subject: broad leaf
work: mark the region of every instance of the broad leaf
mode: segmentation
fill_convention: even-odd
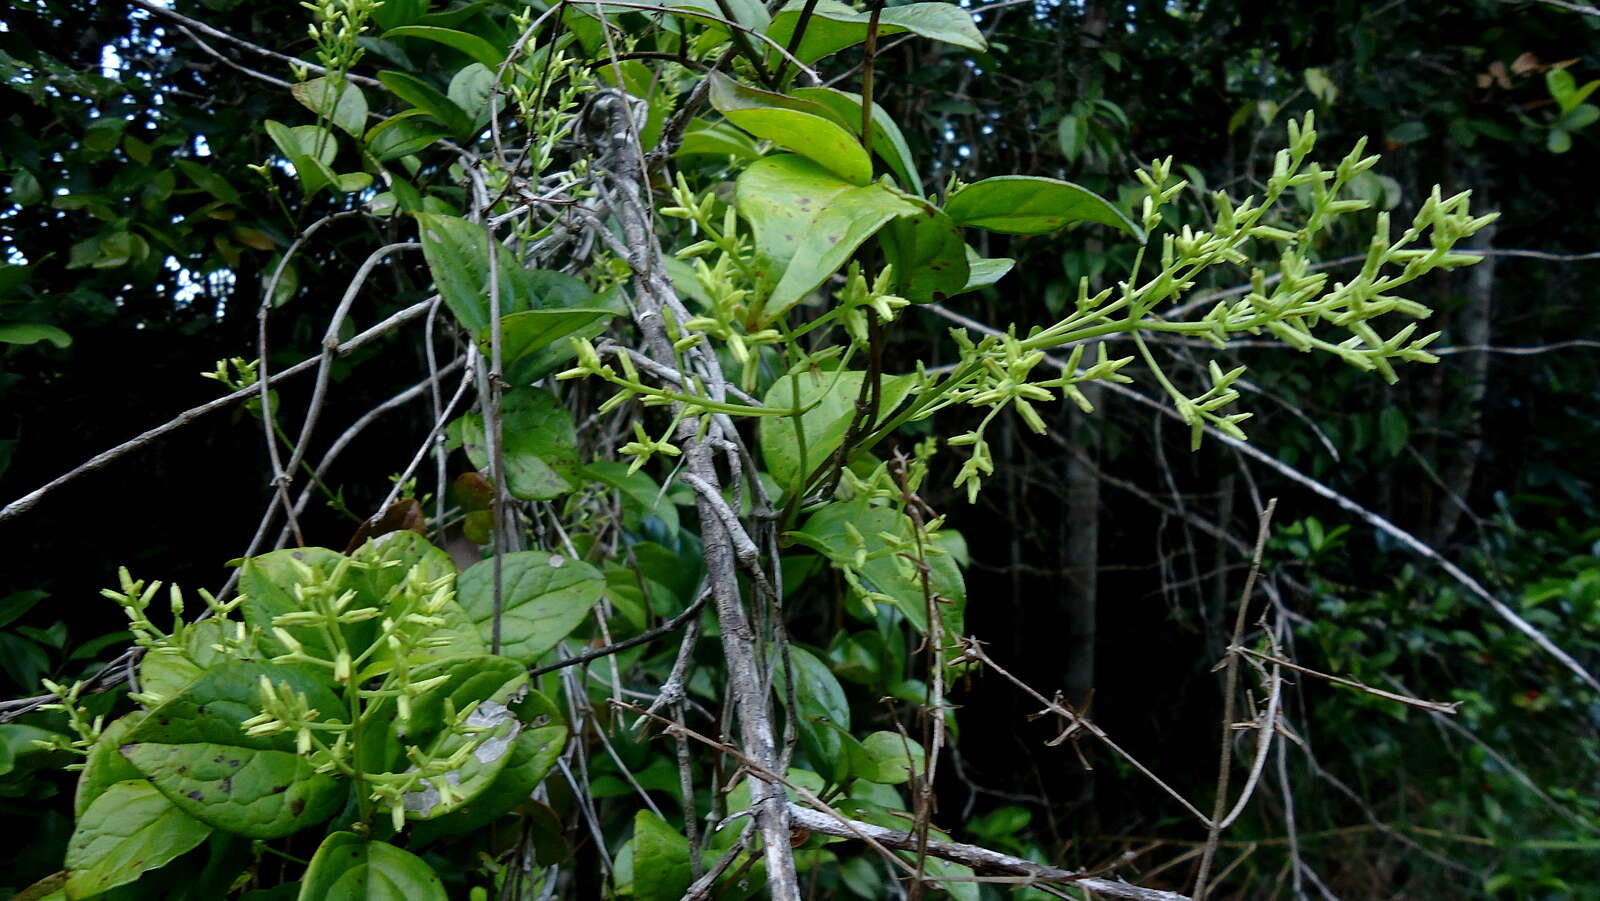
[[[492,784],[510,760],[510,750],[523,725],[511,708],[527,693],[527,674],[523,667],[505,657],[481,655],[445,659],[413,669],[410,677],[417,682],[444,676],[444,681],[411,702],[409,719],[399,721],[397,706],[385,706],[369,717],[360,762],[371,771],[407,772],[414,766],[405,749],[409,746],[427,749],[436,757],[448,757],[470,741],[474,748],[462,765],[433,780],[423,779],[419,787],[403,796],[408,818],[424,820],[446,815],[474,799]],[[468,737],[447,728],[452,707],[457,712],[473,708],[465,721],[476,733]],[[448,784],[452,790],[448,798],[438,790],[438,784]]]
[[[209,826],[253,839],[270,839],[289,835],[327,819],[346,802],[346,792],[332,776],[315,772],[308,760],[293,751],[260,750],[229,743],[200,742],[180,744],[142,742],[123,745],[120,752],[181,810]]]
[[[968,282],[959,293],[965,293],[996,283],[1014,267],[1016,260],[1008,258],[984,258],[968,245],[966,252],[969,270]]]
[[[1065,181],[1035,176],[1003,176],[987,179],[965,186],[950,197],[945,205],[945,211],[958,225],[980,227],[991,231],[1016,234],[1045,234],[1076,222],[1093,222],[1117,228],[1142,241],[1144,237],[1141,230],[1110,202],[1085,188]]]
[[[768,286],[777,285],[819,212],[853,186],[807,158],[793,154],[781,154],[758,160],[741,173],[736,182],[735,201],[738,212],[750,223],[759,259],[760,275]]]
[[[590,564],[542,550],[510,553],[501,557],[501,654],[531,666],[566,637],[584,620],[604,589],[604,576]],[[478,627],[480,637],[488,644],[492,638],[494,614],[494,561],[479,562],[461,575],[457,589],[461,604]]]
[[[65,886],[66,899],[91,898],[119,885],[135,881],[144,872],[162,866],[202,843],[212,830],[173,805],[161,792],[144,780],[117,782],[98,795],[81,816],[68,845],[65,862],[69,874]]]
[[[744,133],[726,123],[708,124],[703,120],[694,119],[684,134],[682,141],[674,156],[683,157],[698,155],[731,156],[740,161],[752,161],[760,158],[762,154],[755,141]]]
[[[865,185],[873,178],[870,158],[855,135],[830,108],[822,104],[748,87],[719,74],[712,73],[710,97],[713,106],[737,126],[758,137],[766,139],[809,158],[853,184]]]
[[[986,42],[973,23],[972,12],[955,4],[940,2],[920,2],[883,8],[879,17],[878,32],[881,37],[907,32],[971,50],[986,50]],[[819,0],[814,6],[811,19],[795,52],[797,58],[807,63],[865,41],[872,13],[859,11],[837,0]],[[778,44],[787,47],[806,4],[803,0],[792,0],[775,15],[766,34]]]
[[[922,184],[908,144],[896,123],[880,105],[875,102],[871,124],[871,150],[886,162],[905,190],[921,195]],[[819,103],[833,111],[856,135],[860,135],[861,107],[860,95],[823,87],[800,87],[791,92],[794,97]]]
[[[552,394],[536,388],[513,388],[502,394],[502,456],[506,470],[507,487],[511,494],[521,499],[546,500],[572,492],[580,482],[575,426],[571,415]],[[473,465],[487,473],[490,463],[484,419],[480,413],[471,413],[450,424],[449,435],[463,445]]]
[[[797,392],[802,413],[798,427],[793,417],[763,417],[758,427],[759,444],[767,470],[786,492],[804,488],[799,482],[823,463],[840,445],[856,412],[855,403],[860,394],[865,374],[859,371],[807,371],[795,375],[785,375],[774,382],[762,400],[769,407],[793,408]],[[915,380],[906,376],[884,375],[881,380],[881,396],[878,413],[880,419],[887,417],[902,402]],[[802,434],[805,446],[802,460],[801,445]]]
[[[320,117],[324,117],[346,133],[359,138],[367,129],[368,103],[359,86],[344,79],[336,92],[334,82],[326,76],[294,85],[291,92],[298,101]]]
[[[688,840],[650,810],[641,810],[636,814],[633,849],[633,897],[638,901],[678,901],[694,879]]]
[[[81,820],[93,801],[116,783],[131,780],[142,780],[144,775],[117,751],[131,732],[148,715],[146,710],[136,710],[106,725],[100,737],[89,750],[84,761],[84,767],[79,776],[74,799],[74,815]]]
[[[505,766],[486,789],[457,809],[443,816],[416,824],[412,831],[413,842],[420,847],[440,836],[467,834],[479,830],[525,803],[558,759],[566,743],[569,731],[554,704],[538,692],[530,692],[530,696],[518,706],[518,715],[532,724],[517,735]]]
[[[928,629],[928,609],[921,579],[914,565],[900,555],[899,545],[892,546],[881,537],[886,534],[911,542],[913,525],[905,515],[887,507],[870,505],[865,499],[844,503],[834,503],[814,514],[801,529],[788,535],[825,555],[837,567],[849,566],[858,570],[865,589],[883,594],[924,635]],[[929,585],[947,636],[961,636],[966,598],[964,579],[950,553],[936,553],[944,546],[944,535],[937,533],[930,537],[927,557]],[[866,558],[858,565],[858,551]]]
[[[872,184],[843,192],[818,214],[801,239],[788,266],[766,303],[762,321],[770,321],[802,300],[844,265],[861,245],[893,218],[918,214],[919,207],[880,184]]]
[[[299,901],[448,901],[448,896],[438,876],[427,863],[415,855],[387,843],[363,839],[351,832],[336,832],[328,835],[316,852],[302,880]]]
[[[796,722],[802,744],[817,767],[825,769],[835,780],[852,769],[849,704],[842,687],[826,663],[804,649],[791,645],[789,651],[793,667],[794,693],[798,707]],[[786,697],[786,690],[780,688],[780,697]],[[784,678],[781,672],[776,678]]]
[[[66,348],[72,344],[72,338],[67,332],[53,325],[27,322],[13,323],[0,323],[0,343],[26,345],[46,340],[58,348]]]
[[[888,261],[894,265],[896,294],[917,303],[939,301],[958,294],[966,288],[970,277],[967,249],[960,232],[949,216],[923,200],[912,198],[911,202],[920,208],[916,214],[893,220],[879,235]]]
[[[240,590],[251,599],[240,608],[245,622],[261,631],[262,648],[273,655],[288,653],[289,649],[273,632],[275,618],[284,614],[299,612],[306,608],[293,589],[302,579],[299,564],[326,573],[332,571],[344,556],[326,548],[311,547],[280,550],[246,560],[241,567]],[[335,652],[319,628],[309,627],[290,627],[289,631],[304,644],[310,654],[331,660]],[[373,622],[347,625],[342,629],[352,645],[364,649],[376,627]]]
[[[373,126],[364,136],[369,150],[379,162],[385,162],[415,153],[448,136],[451,132],[421,117],[425,115],[421,110],[413,108],[392,116]]]
[[[677,536],[680,520],[676,506],[659,484],[647,473],[641,470],[630,473],[628,465],[617,461],[596,461],[585,466],[584,475],[618,490],[623,500],[624,526],[638,530],[644,517],[653,516],[659,519],[667,534],[663,536],[671,543]]]
[[[927,755],[919,743],[909,739],[896,732],[880,731],[871,734],[862,742],[871,766],[871,771],[860,770],[856,774],[870,782],[881,784],[896,785],[908,782],[913,774],[922,772]]]
[[[565,339],[585,332],[617,314],[613,309],[585,308],[532,310],[515,313],[502,318],[501,335],[502,364],[506,379],[514,385],[527,385],[544,377],[558,365],[563,355],[549,352],[555,349],[567,350]]]

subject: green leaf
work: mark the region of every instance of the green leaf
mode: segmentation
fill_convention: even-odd
[[[217,199],[226,203],[237,205],[240,201],[240,195],[223,176],[193,161],[181,159],[175,161],[178,168],[199,187]]]
[[[74,799],[74,816],[81,820],[93,801],[116,783],[132,780],[143,780],[143,775],[117,751],[132,731],[149,713],[144,710],[136,710],[107,725],[98,740],[89,749],[79,776]]]
[[[905,190],[919,196],[922,192],[922,183],[917,173],[916,162],[899,127],[883,108],[875,102],[871,124],[871,150],[886,162]],[[860,95],[823,87],[800,87],[791,91],[792,96],[804,100],[814,101],[828,108],[859,137],[861,117],[861,99]]]
[[[337,566],[343,555],[325,548],[297,548],[277,551],[247,560],[242,564],[240,590],[250,598],[250,603],[241,607],[245,623],[260,630],[263,650],[275,655],[289,652],[289,648],[274,635],[274,617],[302,611],[305,607],[293,590],[302,578],[297,563],[327,573]],[[322,659],[332,659],[335,652],[319,629],[312,627],[294,627],[289,630],[305,645],[307,652]],[[360,638],[372,635],[375,628],[371,622],[344,627],[345,634],[354,646],[364,649],[367,643]],[[254,704],[254,687],[246,697]]]
[[[754,237],[761,277],[766,285],[775,285],[788,266],[819,212],[853,186],[807,158],[793,154],[780,154],[761,159],[746,168],[736,181],[735,202],[737,210],[749,223]]]
[[[41,601],[50,597],[50,593],[40,589],[30,589],[11,593],[0,600],[0,627],[7,626],[30,611]]]
[[[795,375],[785,375],[776,380],[764,395],[763,404],[770,407],[793,408],[797,387],[802,413],[798,427],[793,417],[763,417],[758,426],[758,442],[767,470],[786,492],[803,489],[799,482],[820,466],[841,444],[855,413],[855,403],[866,375],[859,371],[819,371],[807,370]],[[915,383],[912,377],[887,375],[882,377],[878,418],[885,418],[897,408]],[[799,452],[802,432],[805,443],[804,460]]]
[[[862,742],[872,766],[871,772],[862,771],[857,773],[862,779],[879,784],[897,785],[909,782],[913,774],[922,772],[926,758],[925,750],[916,741],[908,739],[896,732],[880,731],[871,734]]]
[[[448,28],[420,25],[407,25],[388,30],[381,37],[385,40],[409,37],[436,42],[450,47],[470,57],[489,69],[497,69],[505,59],[503,52],[478,35]]]
[[[385,162],[415,153],[450,135],[449,131],[430,122],[418,121],[416,117],[424,115],[421,110],[411,109],[384,120],[371,128],[364,136],[369,150],[379,162]]]
[[[714,72],[711,77],[710,99],[713,106],[734,124],[757,137],[766,139],[809,158],[853,185],[866,185],[872,178],[871,160],[855,135],[828,107],[815,102],[751,88]]]
[[[571,415],[556,397],[540,388],[511,388],[502,395],[502,456],[506,470],[507,487],[511,494],[524,500],[547,500],[572,492],[580,483],[576,431]],[[473,466],[488,472],[489,458],[483,414],[471,413],[450,424],[449,435],[463,445]]]
[[[299,901],[448,901],[448,896],[437,874],[419,857],[385,842],[365,840],[350,832],[333,832],[322,842],[302,880]]]
[[[843,191],[817,215],[798,243],[791,261],[767,300],[762,321],[768,322],[798,303],[842,267],[862,244],[892,219],[918,213],[919,208],[880,183]]]
[[[327,77],[320,77],[293,86],[292,94],[298,101],[320,117],[324,117],[345,132],[358,138],[365,132],[369,105],[359,86],[343,79],[336,92],[334,82]]]
[[[490,269],[488,263],[488,237],[482,226],[457,217],[419,211],[416,215],[423,250],[437,289],[462,326],[482,336],[490,323]],[[598,302],[580,280],[556,271],[522,269],[512,250],[502,247],[496,252],[501,316],[537,309],[569,309],[584,303],[595,309],[611,309],[608,305]]]
[[[901,542],[911,542],[913,525],[906,516],[888,507],[872,506],[864,498],[852,502],[831,504],[810,517],[799,531],[787,535],[824,554],[837,567],[853,567],[858,569],[866,588],[884,594],[920,633],[927,634],[927,604],[920,577],[912,564],[901,556],[898,547],[885,542],[883,535],[899,536]],[[929,587],[936,599],[938,613],[948,635],[962,635],[966,591],[962,575],[950,553],[928,553]],[[944,549],[947,539],[943,533],[934,533],[931,541],[935,549]],[[865,562],[856,567],[857,553],[864,552]],[[853,527],[860,540],[852,536],[846,524]]]
[[[983,258],[975,250],[968,246],[966,250],[969,269],[968,283],[957,293],[965,293],[994,284],[1014,267],[1015,260],[1008,258]]]
[[[1594,123],[1600,116],[1600,107],[1590,104],[1581,104],[1566,113],[1559,121],[1559,125],[1566,130],[1574,132],[1581,130]]]
[[[1409,424],[1404,413],[1398,407],[1386,407],[1379,416],[1379,430],[1382,443],[1389,456],[1397,456],[1404,448],[1409,439]]]
[[[118,116],[96,118],[89,122],[85,130],[82,144],[85,149],[99,153],[105,153],[117,146],[129,121]]]
[[[394,94],[435,119],[459,139],[470,137],[475,127],[470,116],[444,94],[420,78],[398,71],[383,71],[378,74],[379,81]]]
[[[849,704],[841,685],[826,663],[804,649],[790,645],[790,658],[793,664],[794,691],[798,712],[796,719],[802,744],[816,766],[839,781],[854,768],[855,758],[860,756],[851,745],[855,742],[849,734],[850,722]]]
[[[1550,129],[1547,135],[1547,149],[1554,154],[1563,154],[1571,149],[1573,142],[1570,132],[1562,128],[1556,127]]]
[[[1414,143],[1428,137],[1428,127],[1421,121],[1411,120],[1397,125],[1388,131],[1387,138],[1395,144],[1400,145]]]
[[[959,229],[951,218],[928,202],[911,197],[909,201],[920,208],[916,214],[899,218],[889,223],[879,235],[887,260],[894,265],[896,295],[917,303],[940,301],[964,291],[970,278],[967,250]]]
[[[583,472],[585,476],[619,491],[623,500],[624,525],[637,530],[641,517],[654,516],[661,520],[670,540],[676,536],[680,527],[680,520],[676,506],[653,477],[641,470],[630,473],[628,464],[615,461],[598,461],[585,465]]]
[[[403,581],[414,567],[419,568],[419,577],[429,582],[457,574],[455,565],[449,554],[433,545],[422,536],[412,531],[401,531],[384,537],[381,543],[370,541],[352,555],[367,567],[352,574],[351,583],[361,593],[359,603],[381,604],[388,597],[385,613],[392,619],[400,619],[404,599],[389,593]],[[475,626],[459,603],[453,599],[445,602],[436,615],[445,621],[445,625],[424,627],[404,624],[399,627],[439,643],[435,646],[415,649],[408,661],[414,665],[445,657],[485,654],[488,649],[479,638]],[[394,650],[384,643],[357,675],[359,682],[389,672],[395,665]],[[358,653],[377,637],[375,629],[371,634],[350,633],[347,639]]]
[[[137,879],[142,873],[162,866],[202,843],[212,829],[177,808],[152,785],[141,780],[117,782],[98,796],[79,819],[67,848],[65,862],[69,875],[65,886],[67,899],[89,898]]]
[[[0,323],[0,343],[27,345],[46,340],[56,347],[63,349],[71,345],[72,339],[68,333],[58,327],[42,323]]]
[[[443,816],[416,824],[411,831],[414,846],[422,846],[438,837],[470,834],[508,814],[529,800],[531,795],[557,761],[566,743],[569,731],[553,703],[537,692],[530,692],[529,698],[519,705],[519,715],[535,724],[521,731],[516,737],[506,764],[486,789],[457,809]]]
[[[529,270],[518,279],[528,296],[518,298],[518,303],[533,307],[501,317],[501,351],[505,378],[513,385],[528,385],[550,374],[573,354],[565,339],[572,336],[593,337],[604,330],[604,321],[624,311],[620,303],[611,306],[612,297],[595,297],[581,281],[563,273],[546,270]],[[489,330],[485,330],[478,335],[480,347],[487,357],[491,349]]]
[[[991,231],[1016,234],[1045,234],[1075,222],[1086,221],[1112,226],[1144,241],[1141,230],[1112,204],[1089,190],[1072,183],[1049,178],[1030,176],[1001,176],[980,181],[963,187],[948,199],[944,210],[958,225],[980,227]]]
[[[604,587],[604,575],[587,563],[544,551],[525,551],[504,555],[501,559],[502,595],[501,654],[531,666],[570,634],[588,615]],[[478,627],[480,637],[488,644],[492,636],[494,612],[494,562],[485,560],[463,572],[456,587],[461,604]]]
[[[177,743],[141,742],[124,745],[120,752],[181,810],[200,821],[224,831],[256,839],[271,839],[289,835],[327,819],[345,803],[346,792],[332,776],[315,772],[308,760],[291,751],[258,750],[231,743]]]
[[[726,123],[708,124],[696,118],[685,133],[679,147],[674,154],[675,158],[698,155],[731,156],[740,161],[750,161],[762,158],[761,150],[749,136]]]
[[[370,772],[406,772],[415,767],[406,750],[408,746],[428,749],[434,758],[447,758],[470,741],[474,748],[462,765],[433,780],[423,779],[419,789],[404,794],[404,805],[408,819],[427,820],[456,811],[486,790],[510,761],[510,750],[523,725],[511,708],[527,691],[527,671],[515,661],[500,656],[478,655],[443,659],[411,670],[412,681],[422,681],[444,676],[445,680],[412,702],[410,719],[400,723],[396,706],[385,706],[369,717],[359,763]],[[465,723],[478,731],[470,737],[448,728],[451,706],[457,711],[472,710]],[[451,797],[445,799],[436,787],[443,782],[452,787]]]
[[[32,172],[19,168],[13,175],[9,191],[11,201],[20,206],[26,207],[39,202],[44,196],[43,188],[38,179]]]
[[[638,901],[678,901],[693,880],[688,840],[650,810],[639,810],[635,817],[633,856],[633,897]]]
[[[921,2],[881,9],[878,31],[880,38],[909,31],[920,36],[976,51],[988,49],[983,37],[974,25],[971,12],[954,4],[939,2]],[[837,0],[818,0],[795,56],[808,63],[864,41],[871,21],[871,12],[860,12]],[[792,0],[775,15],[766,34],[778,44],[787,47],[806,3],[801,0]]]
[[[495,71],[481,63],[473,63],[463,68],[452,77],[447,94],[448,98],[466,113],[473,117],[474,125],[480,127],[488,121],[491,99],[494,95]]]
[[[1076,116],[1064,116],[1058,124],[1058,143],[1069,164],[1075,163],[1083,154],[1086,147],[1088,132],[1088,124]]]

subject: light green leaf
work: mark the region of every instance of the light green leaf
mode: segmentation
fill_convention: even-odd
[[[641,810],[636,814],[633,850],[633,897],[638,901],[678,901],[693,880],[688,840],[650,810]]]
[[[881,9],[878,30],[880,38],[909,31],[920,36],[980,52],[988,46],[975,26],[970,11],[954,4],[939,2],[920,2]],[[809,63],[865,40],[871,19],[871,12],[860,12],[837,0],[819,0],[814,7],[812,16],[795,54],[800,60]],[[802,0],[792,0],[775,15],[766,34],[778,44],[786,47],[807,4]]]
[[[984,258],[969,246],[966,251],[969,268],[969,280],[960,293],[965,293],[994,284],[1014,267],[1016,260],[1008,258]]]
[[[675,158],[698,155],[731,156],[741,161],[758,160],[763,154],[752,138],[726,123],[708,124],[696,118],[685,133],[679,147],[674,154]]]
[[[481,63],[473,63],[463,68],[452,77],[447,94],[449,99],[474,119],[475,126],[487,123],[490,109],[489,103],[494,94],[495,80],[495,70]]]
[[[115,783],[98,796],[79,819],[67,849],[65,863],[69,873],[64,892],[68,899],[90,898],[116,886],[135,881],[144,872],[162,866],[200,844],[212,830],[173,805],[157,788],[140,779]]]
[[[474,59],[480,64],[490,69],[497,69],[505,59],[503,52],[478,35],[448,28],[420,25],[408,25],[390,29],[381,36],[385,40],[408,37],[432,41],[451,47]]]
[[[590,564],[544,551],[527,551],[508,554],[501,557],[502,593],[501,654],[530,666],[566,637],[586,618],[604,587],[604,576]],[[457,584],[458,596],[486,644],[491,640],[494,615],[494,562],[484,560],[463,572]]]
[[[336,832],[328,835],[316,852],[302,880],[299,901],[448,901],[448,896],[437,874],[419,857],[385,842],[365,840],[351,832]]]
[[[717,73],[712,73],[710,97],[712,105],[734,124],[757,137],[766,139],[809,158],[852,184],[865,185],[872,179],[871,159],[857,138],[828,107],[818,103],[748,87]]]
[[[303,105],[318,115],[326,118],[346,133],[359,138],[366,129],[368,103],[359,86],[344,79],[337,92],[331,78],[319,77],[293,86],[292,95]]]
[[[1044,234],[1079,221],[1095,222],[1117,228],[1143,241],[1142,231],[1112,204],[1089,190],[1068,182],[1036,176],[1003,176],[987,179],[965,186],[948,199],[944,210],[958,225],[980,227],[992,231],[1016,234]]]
[[[580,482],[576,432],[572,416],[553,395],[539,388],[511,388],[502,395],[502,456],[506,470],[507,487],[511,494],[522,499],[545,501],[574,491]],[[449,435],[461,443],[473,465],[484,471],[489,467],[487,439],[483,415],[473,412],[450,424]]]
[[[132,780],[143,780],[143,775],[117,751],[132,731],[149,713],[144,710],[135,710],[106,726],[100,737],[89,750],[84,762],[84,769],[80,772],[74,799],[74,816],[81,820],[93,801],[116,783]]]
[[[42,323],[0,323],[0,343],[27,345],[46,340],[57,347],[63,349],[71,345],[72,339],[68,333],[58,327]]]
[[[766,284],[775,285],[786,269],[819,212],[852,185],[807,158],[793,154],[780,154],[758,160],[741,173],[736,182],[735,201],[738,211],[749,223],[753,233],[762,277]]]
[[[770,321],[799,302],[842,267],[862,244],[893,218],[919,213],[918,207],[881,184],[872,184],[842,192],[818,214],[802,237],[787,268],[766,302],[762,321]]]
[[[332,571],[344,555],[325,548],[298,548],[276,551],[247,560],[242,564],[240,588],[251,600],[240,608],[246,623],[260,630],[263,649],[273,655],[287,653],[289,648],[273,635],[274,617],[303,610],[304,606],[292,589],[302,578],[296,564],[301,564],[326,572]],[[303,643],[309,653],[324,659],[332,659],[335,651],[316,627],[293,627],[289,630]],[[365,648],[376,627],[370,622],[347,625],[343,630],[354,647]],[[255,694],[252,686],[247,696],[253,705]]]
[[[775,381],[764,396],[763,403],[770,407],[793,408],[797,388],[803,414],[798,429],[793,417],[763,417],[758,426],[758,441],[766,469],[786,492],[803,489],[799,482],[820,466],[841,444],[855,413],[855,404],[866,374],[859,371],[818,371],[806,370],[797,375],[785,375]],[[882,393],[878,414],[880,419],[887,417],[897,408],[914,384],[914,379],[906,376],[884,375],[880,385]],[[802,431],[805,443],[804,460],[799,450]]]
[[[915,160],[906,141],[897,124],[880,105],[875,102],[871,124],[871,146],[873,151],[888,164],[903,189],[919,196],[922,192],[922,184],[917,172]],[[799,87],[790,92],[795,98],[816,102],[828,108],[850,128],[851,132],[859,137],[861,117],[861,99],[860,95],[823,87]]]
[[[488,262],[488,236],[482,226],[457,217],[419,211],[415,215],[425,258],[439,293],[463,327],[473,332],[481,332],[490,325],[490,268]],[[538,297],[545,292],[548,281],[517,265],[512,250],[497,248],[498,289],[501,315],[542,307]]]

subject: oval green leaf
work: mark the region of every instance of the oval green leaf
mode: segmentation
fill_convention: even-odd
[[[604,587],[604,576],[589,564],[542,550],[510,553],[501,557],[502,597],[500,654],[530,666],[566,637],[585,619]],[[458,599],[476,625],[486,645],[492,639],[494,612],[494,561],[482,561],[463,573],[458,582]]]
[[[861,245],[892,219],[918,213],[918,207],[882,185],[876,183],[842,192],[818,214],[801,239],[788,266],[767,300],[762,318],[767,323],[798,303],[844,265]]]
[[[448,901],[448,896],[437,874],[419,857],[385,842],[365,840],[351,832],[336,832],[329,835],[318,849],[302,880],[299,901]]]
[[[502,395],[502,450],[508,489],[512,495],[525,500],[547,500],[572,492],[580,482],[576,432],[572,416],[554,396],[540,389],[512,388]],[[451,423],[448,434],[463,445],[471,463],[486,472],[490,463],[483,415],[473,412]]]
[[[212,829],[175,807],[156,787],[140,779],[112,784],[91,803],[80,818],[67,847],[65,863],[69,873],[65,888],[67,899],[91,898],[119,885],[133,882],[144,872],[162,866],[203,842]]]
[[[820,0],[812,5],[800,0],[793,0],[774,16],[766,35],[778,44],[787,47],[799,20],[809,4],[812,15],[795,54],[797,58],[808,63],[864,41],[872,19],[872,13],[859,11],[837,0]],[[971,50],[982,51],[988,46],[974,24],[971,11],[954,4],[939,2],[920,2],[881,9],[878,22],[879,37],[908,32]]]
[[[763,138],[811,159],[852,184],[865,186],[872,178],[871,160],[857,138],[828,107],[818,103],[751,88],[713,72],[710,98],[713,106],[733,123],[756,137]]]
[[[1117,228],[1142,241],[1144,237],[1140,228],[1107,200],[1078,185],[1054,179],[1034,176],[1003,176],[987,179],[965,186],[949,198],[944,210],[958,225],[980,227],[991,231],[1015,234],[1045,234],[1076,222],[1093,222]]]

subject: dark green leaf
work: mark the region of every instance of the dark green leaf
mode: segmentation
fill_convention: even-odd
[[[409,852],[380,841],[365,840],[351,832],[336,832],[329,835],[318,849],[302,880],[299,901],[448,901],[448,896],[438,876],[426,862]]]
[[[949,216],[926,201],[914,198],[910,201],[921,209],[916,214],[899,218],[889,223],[879,236],[886,258],[894,266],[896,295],[917,303],[943,300],[966,290],[970,275],[966,246],[959,230]]]
[[[472,58],[489,69],[497,69],[504,60],[503,52],[478,35],[448,28],[422,25],[408,25],[390,29],[381,36],[386,40],[409,37],[436,42],[452,48]]]
[[[384,71],[379,73],[378,78],[395,95],[437,120],[459,139],[469,137],[473,130],[473,121],[465,112],[445,95],[420,78],[398,71]]]
[[[508,490],[517,498],[539,500],[555,498],[575,490],[580,481],[575,426],[570,414],[552,394],[536,388],[512,388],[502,395],[502,450]],[[489,466],[487,439],[483,415],[473,412],[451,423],[450,434],[463,445],[472,464],[485,472]]]
[[[856,412],[855,407],[865,375],[859,371],[807,371],[796,376],[786,375],[775,381],[762,399],[766,407],[793,408],[797,389],[801,409],[805,409],[798,428],[792,417],[763,417],[758,427],[759,444],[767,470],[786,492],[804,488],[799,482],[822,464],[840,445]],[[909,376],[882,376],[878,417],[885,418],[899,405],[915,382]],[[802,432],[805,444],[803,459],[800,446]]]
[[[603,575],[589,564],[542,550],[510,553],[501,558],[502,595],[501,654],[531,666],[566,637],[587,617],[605,585]],[[487,645],[492,637],[494,610],[494,562],[482,561],[461,574],[457,588],[461,604],[478,627],[480,636]]]

